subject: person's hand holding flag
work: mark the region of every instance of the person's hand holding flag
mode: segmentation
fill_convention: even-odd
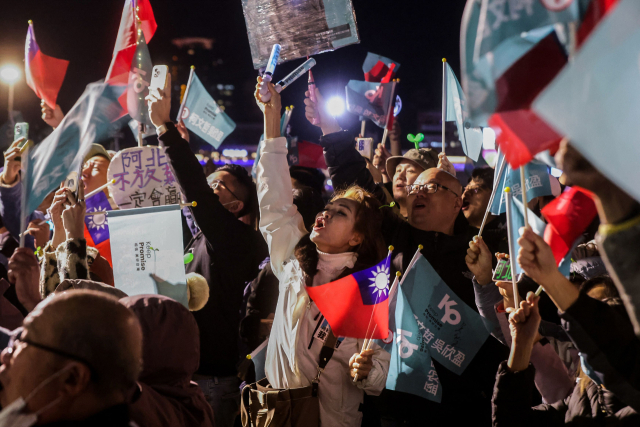
[[[477,282],[482,286],[489,284],[492,280],[492,256],[490,251],[482,237],[475,236],[473,240],[469,242],[469,248],[465,257],[465,261],[469,269],[474,275]]]
[[[512,344],[511,353],[508,362],[508,366],[511,371],[516,372],[522,371],[528,368],[533,346],[541,337],[538,331],[541,319],[538,307],[539,297],[535,296],[533,292],[529,292],[527,296],[526,300],[521,301],[520,306],[517,310],[513,308],[508,308],[510,330],[512,338]]]
[[[4,152],[4,169],[0,178],[1,182],[6,185],[11,185],[16,182],[21,166],[21,149],[19,146],[20,143],[24,142],[25,138],[23,137],[13,142],[7,151]]]
[[[62,221],[66,234],[66,240],[84,238],[84,219],[86,211],[86,206],[84,198],[84,189],[82,184],[79,184],[77,197],[67,188],[64,189],[67,199],[68,204],[62,212]]]
[[[50,228],[48,223],[39,219],[28,222],[27,229],[24,233],[33,237],[35,241],[35,246],[43,248],[49,240],[50,232]]]
[[[439,161],[437,167],[437,168],[445,171],[449,173],[455,177],[456,176],[456,172],[454,167],[445,154],[445,153],[442,152],[438,154]]]
[[[363,350],[360,354],[356,353],[350,358],[349,365],[349,371],[352,378],[355,378],[357,375],[358,380],[365,380],[370,372],[373,366],[373,357],[374,352],[373,348],[368,350]]]
[[[56,104],[54,108],[50,107],[43,98],[41,104],[42,120],[47,124],[53,128],[57,128],[63,119],[64,115],[59,105]]]
[[[306,97],[304,101],[305,105],[305,115],[308,121],[313,124],[313,119],[317,118],[320,123],[314,125],[321,128],[324,135],[340,131],[341,129],[336,120],[326,109],[325,101],[318,88],[316,86],[315,91],[316,104],[311,100],[309,91],[304,92]]]

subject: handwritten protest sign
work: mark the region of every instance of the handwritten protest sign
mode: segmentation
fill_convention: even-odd
[[[108,180],[115,179],[115,183],[109,186],[112,197],[120,209],[125,209],[179,204],[181,200],[181,190],[177,183],[162,147],[150,146],[123,149],[113,157],[108,170]]]

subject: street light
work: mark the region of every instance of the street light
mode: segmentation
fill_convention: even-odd
[[[0,80],[9,86],[8,105],[8,109],[9,119],[13,126],[14,125],[13,114],[13,106],[14,88],[14,84],[20,79],[21,75],[21,70],[16,66],[11,64],[7,64],[0,67]]]

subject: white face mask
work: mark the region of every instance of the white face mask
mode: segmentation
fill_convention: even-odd
[[[29,413],[25,412],[27,402],[39,391],[45,386],[70,368],[70,364],[68,366],[60,370],[44,380],[30,392],[26,399],[19,397],[9,405],[0,411],[0,427],[29,427],[35,425],[38,419],[38,416],[55,405],[59,403],[62,397],[59,397],[43,407],[35,413]]]

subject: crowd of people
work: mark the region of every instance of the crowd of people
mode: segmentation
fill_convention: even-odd
[[[486,214],[495,182],[493,167],[477,167],[463,184],[446,156],[429,148],[412,149],[395,157],[379,144],[371,161],[355,150],[354,133],[343,129],[326,110],[321,92],[305,93],[305,116],[323,132],[320,141],[335,193],[326,195],[320,171],[287,165],[287,140],[281,133],[281,96],[269,82],[270,101],[261,102],[259,77],[255,97],[264,117],[264,138],[254,180],[245,168],[230,163],[207,175],[189,146],[187,128],[170,120],[171,94],[161,90],[148,96],[149,115],[186,202],[198,201],[183,211],[184,252],[194,256],[184,267],[206,280],[204,288],[189,287],[189,309],[165,295],[127,295],[114,286],[113,269],[99,250],[87,244],[84,221],[86,210],[84,195],[105,185],[112,154],[96,143],[87,154],[78,193],[61,185],[28,218],[26,245],[19,247],[21,206],[20,139],[5,152],[0,182],[0,346],[2,350],[0,373],[0,425],[147,426],[317,426],[486,425],[503,426],[554,425],[640,425],[640,365],[639,278],[640,204],[604,176],[565,140],[555,157],[563,173],[559,181],[549,176],[553,193],[533,199],[528,206],[536,215],[568,186],[579,186],[592,192],[599,214],[571,254],[571,276],[563,276],[547,243],[527,226],[519,231],[517,262],[524,272],[515,295],[512,283],[492,280],[497,260],[509,259],[506,215]],[[336,336],[305,288],[323,285],[378,264],[385,256],[392,245],[391,274],[407,272],[417,247],[449,288],[494,328],[461,376],[433,360],[443,392],[441,403],[386,388],[391,355],[376,343],[365,347],[363,339]],[[268,340],[263,379],[244,357]],[[62,119],[61,109],[43,104],[43,119],[54,128]],[[250,390],[260,390],[265,400],[259,405],[249,399]],[[284,389],[290,401],[280,401]]]

